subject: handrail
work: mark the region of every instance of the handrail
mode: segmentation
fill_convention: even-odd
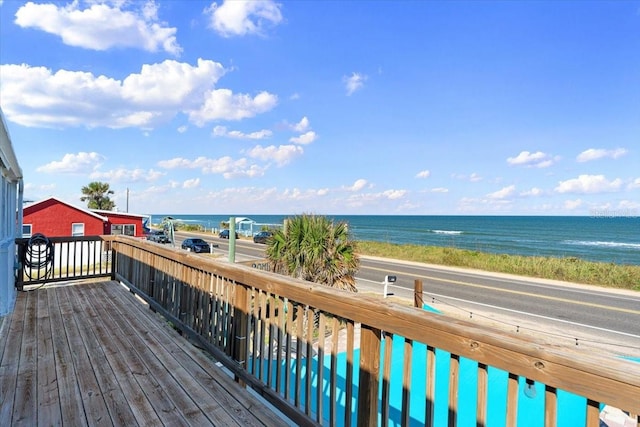
[[[177,250],[122,236],[108,236],[114,252],[114,277],[130,286],[156,309],[214,353],[238,378],[254,388],[298,423],[351,424],[352,412],[358,425],[377,424],[381,413],[388,414],[391,368],[402,361],[404,366],[402,403],[399,418],[408,422],[410,393],[424,395],[426,411],[425,423],[433,425],[433,409],[441,396],[434,397],[436,376],[427,378],[424,392],[411,385],[412,355],[419,345],[425,345],[427,372],[432,372],[436,352],[444,351],[449,353],[449,407],[448,422],[454,424],[458,413],[457,395],[460,366],[466,358],[477,363],[477,425],[485,425],[487,413],[487,366],[507,372],[506,425],[516,424],[519,386],[534,382],[544,384],[545,425],[557,425],[558,390],[585,397],[586,425],[596,425],[601,405],[607,404],[627,411],[640,423],[640,365],[630,361],[586,354],[538,342],[534,339],[511,335],[499,330],[465,321],[452,319],[370,296],[351,293]],[[344,363],[339,356],[337,338],[341,330],[346,334],[346,378],[338,391],[337,364]],[[405,358],[391,362],[392,337],[404,337]],[[340,412],[335,406],[335,399],[324,399],[316,387],[327,383],[331,397],[341,395],[345,408]],[[359,350],[359,367],[355,365],[354,347]],[[323,355],[331,359],[319,370]],[[351,381],[356,373],[360,377],[357,387]],[[357,393],[357,411],[350,406]],[[361,333],[359,341],[354,332],[359,325]],[[306,357],[315,353],[317,358]]]
[[[107,241],[100,236],[50,237],[39,235],[37,239],[27,238],[15,238],[18,266],[15,285],[19,290],[25,286],[72,280],[102,277],[110,277],[112,273],[110,262],[111,250]]]

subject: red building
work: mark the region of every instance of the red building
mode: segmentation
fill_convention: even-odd
[[[53,197],[50,198],[30,205],[23,209],[23,237],[29,237],[36,233],[41,233],[48,237],[121,234],[139,237],[144,237],[144,223],[148,216],[111,211],[91,210],[76,207]]]

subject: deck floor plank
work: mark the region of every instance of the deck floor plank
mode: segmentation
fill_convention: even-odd
[[[18,369],[20,358],[20,351],[24,327],[24,319],[26,311],[26,298],[19,298],[16,302],[12,316],[4,320],[9,323],[4,325],[3,330],[4,335],[2,339],[4,343],[0,365],[0,420],[8,420],[11,424],[13,415],[13,407],[15,399]]]
[[[58,297],[59,293],[52,289],[45,290],[47,296],[52,327],[52,344],[55,361],[55,365],[57,384],[60,400],[60,411],[62,415],[62,424],[67,425],[83,427],[87,425],[87,421],[85,416],[79,387],[70,347],[64,327],[64,323]]]
[[[63,319],[63,326],[68,340],[71,358],[75,371],[77,384],[80,391],[80,395],[83,405],[83,409],[89,425],[110,425],[110,416],[96,377],[88,354],[81,335],[75,320],[74,311],[80,311],[81,307],[74,307],[72,302],[69,297],[69,293],[72,292],[71,286],[55,288],[58,294],[61,314]]]
[[[280,426],[285,422],[233,380],[226,372],[216,366],[214,360],[192,345],[125,288],[115,281],[60,285],[19,293],[13,313],[6,318],[0,336],[0,425],[147,426],[170,426],[205,425],[228,426]]]
[[[41,292],[37,292],[35,296],[37,299],[37,315],[36,319],[37,327],[37,384],[38,424],[43,425],[47,424],[58,425],[62,423],[59,393],[57,384],[57,378],[51,328],[51,319],[48,300],[48,290]]]
[[[24,332],[20,349],[20,360],[18,370],[13,416],[13,425],[17,426],[21,425],[30,426],[37,423],[37,367],[36,360],[37,356],[36,321],[36,317],[31,315],[26,315],[24,319]],[[37,297],[31,293],[27,299],[25,309],[27,313],[34,313],[37,308]]]

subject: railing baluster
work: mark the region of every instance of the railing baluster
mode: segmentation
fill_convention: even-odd
[[[449,409],[448,414],[448,423],[449,427],[455,427],[457,424],[457,417],[458,413],[457,404],[459,377],[459,356],[451,353],[450,358],[449,381],[449,398],[448,405]]]
[[[362,324],[360,342],[361,343],[360,352],[359,384],[358,391],[358,417],[357,422],[358,426],[369,426],[377,424],[378,404],[379,378],[380,360],[380,348],[381,330]]]
[[[488,384],[488,369],[487,365],[478,362],[477,373],[478,377],[477,390],[476,424],[477,427],[483,427],[487,426],[487,406]]]
[[[506,426],[509,427],[516,427],[517,423],[518,392],[518,383],[519,379],[517,375],[509,373],[508,377],[507,394],[507,403]]]
[[[345,411],[345,426],[352,426],[352,417],[353,407],[352,403],[353,399],[353,380],[354,358],[354,332],[355,326],[353,321],[349,319],[345,319],[347,323],[347,340],[346,375],[345,388],[346,386]]]
[[[340,320],[333,316],[332,323],[332,338],[330,370],[329,400],[330,404],[330,413],[329,417],[330,426],[337,426],[337,389],[338,385],[337,378],[337,360],[339,349],[340,335]]]
[[[312,375],[313,355],[313,335],[315,323],[315,315],[316,311],[312,307],[308,307],[305,313],[306,327],[306,332],[304,340],[306,344],[305,363],[306,368],[305,371],[305,411],[308,416],[311,416],[312,412],[312,383],[313,379]]]
[[[385,427],[389,425],[389,405],[390,395],[391,373],[392,357],[393,339],[393,335],[389,333],[383,332],[384,336],[384,347],[385,345],[383,364],[382,396],[381,403],[381,418],[382,426]]]
[[[545,427],[555,427],[557,423],[557,392],[556,388],[546,385],[545,386]]]
[[[285,343],[286,350],[285,365],[287,368],[285,371],[285,400],[290,402],[291,396],[291,380],[292,372],[291,374],[292,358],[292,337],[295,332],[294,325],[294,306],[291,301],[286,300],[287,311],[286,326],[286,345]]]
[[[325,349],[326,327],[326,317],[324,312],[320,312],[318,336],[318,346],[317,365],[316,390],[317,402],[316,421],[322,424],[323,416],[323,402],[324,396],[321,391],[324,389],[323,384],[323,365]]]
[[[435,420],[435,398],[436,376],[436,359],[435,348],[431,346],[427,346],[426,375],[426,395],[425,418],[425,424],[428,426],[433,427]]]
[[[599,415],[600,411],[599,407],[599,403],[591,399],[587,399],[586,416],[586,427],[599,427],[600,425]]]
[[[410,392],[411,388],[411,379],[413,348],[413,341],[409,339],[404,339],[404,362],[403,377],[402,400],[402,407],[401,414],[403,426],[408,426],[410,422],[410,404],[411,396]]]

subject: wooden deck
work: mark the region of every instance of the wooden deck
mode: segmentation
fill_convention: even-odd
[[[120,425],[124,426],[237,425],[284,425],[284,420],[278,417],[246,390],[236,383],[205,354],[193,346],[119,284],[110,281],[43,288],[19,293],[14,311],[10,317],[5,318],[0,337],[0,425]]]

